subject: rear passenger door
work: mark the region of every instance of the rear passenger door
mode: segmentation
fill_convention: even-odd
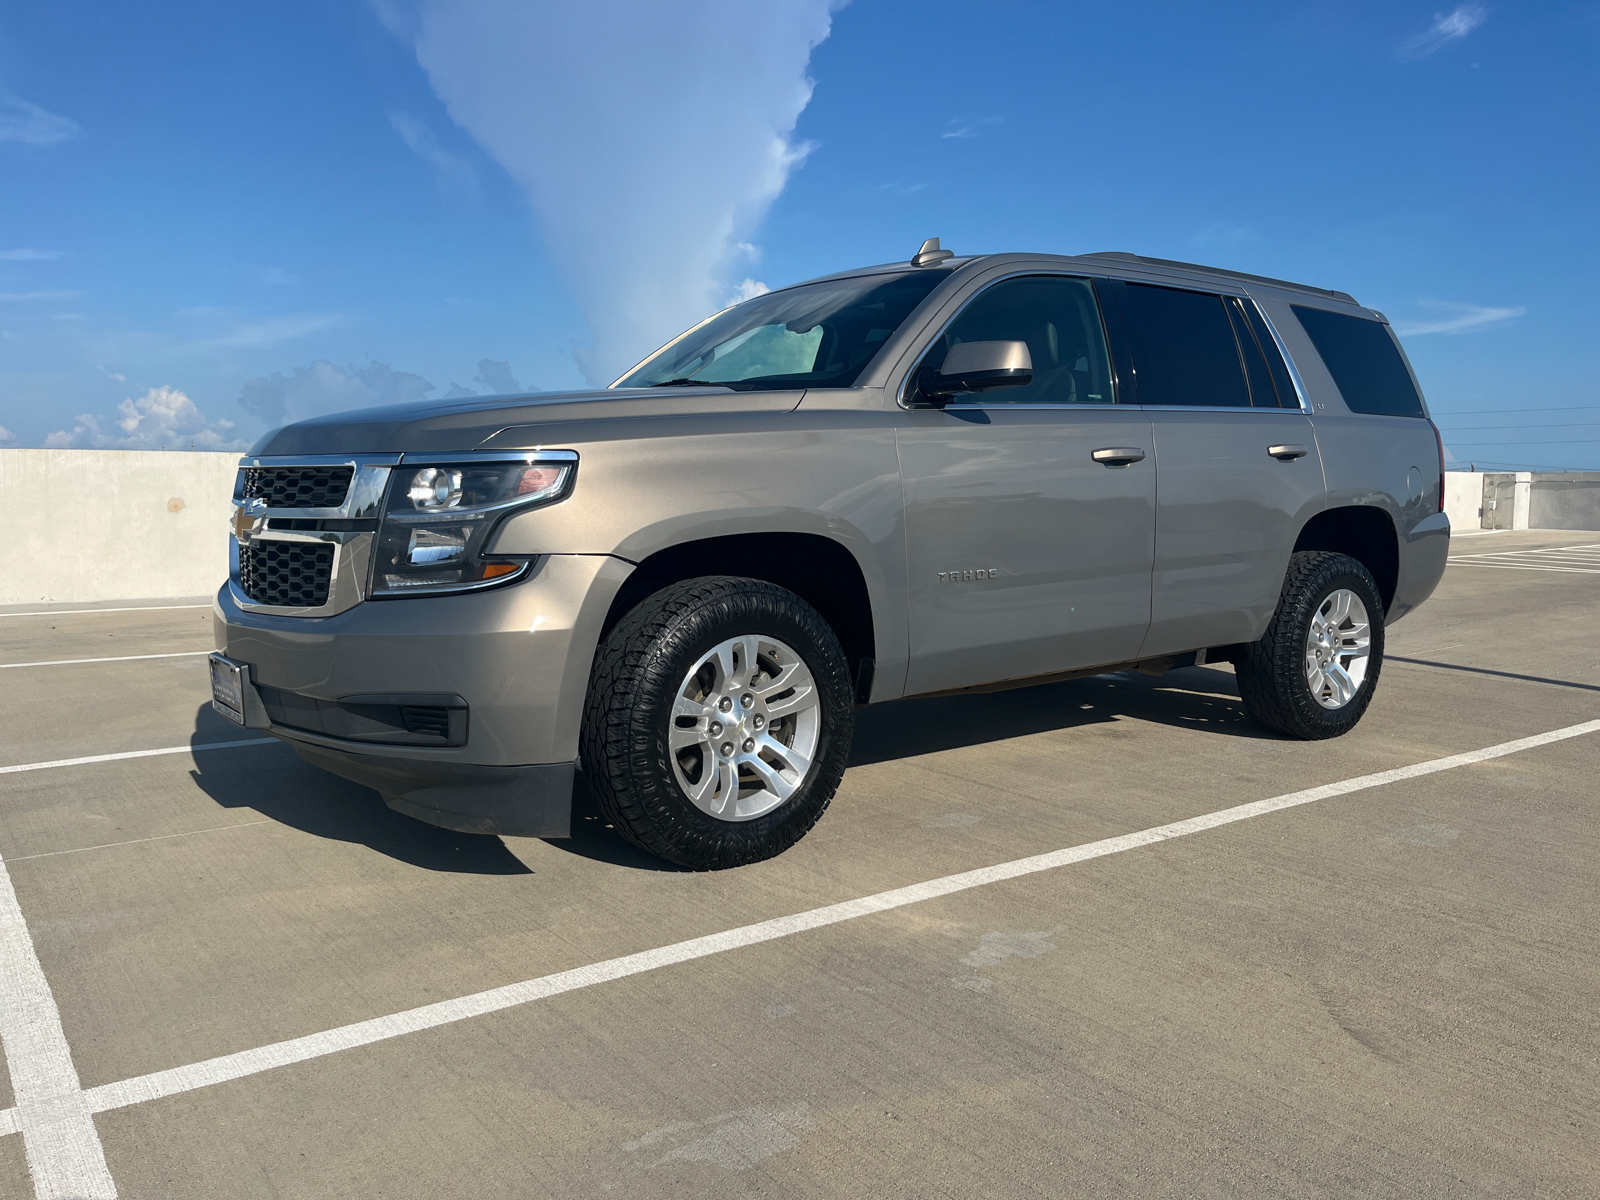
[[[1139,653],[1151,656],[1253,640],[1261,634],[1276,605],[1298,530],[1324,505],[1325,486],[1315,438],[1270,333],[1252,301],[1244,297],[1120,280],[1114,286],[1133,355],[1136,399],[1151,420],[1157,469],[1157,496],[1151,625]]]

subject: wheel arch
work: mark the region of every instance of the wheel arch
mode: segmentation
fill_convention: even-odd
[[[619,620],[645,599],[673,583],[705,576],[734,576],[759,579],[787,589],[811,604],[835,632],[847,657],[860,700],[865,701],[870,694],[874,664],[878,656],[872,597],[865,572],[851,550],[839,541],[813,532],[773,532],[725,534],[699,538],[664,547],[642,559],[612,601],[599,635],[602,642]]]
[[[1328,509],[1311,518],[1302,529],[1293,551],[1331,551],[1345,554],[1362,562],[1373,576],[1386,611],[1393,605],[1399,579],[1399,538],[1392,516],[1384,509],[1371,505],[1353,505]]]

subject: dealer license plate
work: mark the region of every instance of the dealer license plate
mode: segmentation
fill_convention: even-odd
[[[209,659],[214,709],[230,720],[242,726],[246,723],[243,695],[245,665],[234,662],[214,652]]]

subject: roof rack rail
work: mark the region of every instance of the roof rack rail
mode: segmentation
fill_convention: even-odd
[[[1358,302],[1348,293],[1243,272],[1167,259],[1147,257],[1123,251],[1108,251],[1085,254],[1076,257],[1108,259],[1161,266],[1205,273],[1324,296],[1354,304]]]

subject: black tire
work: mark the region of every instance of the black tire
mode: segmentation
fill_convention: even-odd
[[[1354,558],[1334,552],[1317,551],[1293,553],[1277,607],[1265,633],[1257,642],[1249,643],[1235,667],[1239,691],[1247,712],[1262,725],[1291,737],[1310,740],[1332,738],[1348,733],[1360,720],[1370,702],[1380,674],[1384,647],[1383,607],[1375,581],[1365,566]],[[1327,708],[1313,696],[1307,673],[1307,639],[1313,615],[1331,594],[1345,588],[1357,595],[1367,610],[1371,635],[1365,676],[1354,695],[1338,708]]]
[[[644,600],[617,624],[598,650],[591,677],[580,740],[580,760],[595,802],[618,832],[639,847],[670,862],[698,870],[722,869],[760,861],[783,852],[807,833],[825,811],[843,775],[852,744],[854,705],[848,662],[833,631],[815,609],[793,593],[770,583],[745,578],[706,577],[673,584]],[[667,739],[677,690],[696,661],[725,639],[753,633],[783,641],[802,658],[815,683],[821,712],[820,730],[810,769],[798,789],[774,810],[749,820],[724,821],[694,805],[676,780]]]

